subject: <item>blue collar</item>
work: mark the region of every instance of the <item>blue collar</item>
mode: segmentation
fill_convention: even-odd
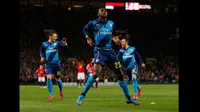
[[[98,17],[97,20],[97,21],[105,24],[108,22],[108,19],[106,19],[106,22],[102,22]]]

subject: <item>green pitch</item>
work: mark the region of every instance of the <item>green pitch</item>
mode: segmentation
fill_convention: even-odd
[[[54,96],[54,100],[50,102],[49,103],[48,98],[49,92],[48,94],[47,88],[41,88],[38,86],[20,86],[20,112],[178,112],[178,85],[143,85],[143,89],[141,97],[140,96],[141,105],[126,104],[125,102],[125,98],[122,92],[120,87],[118,85],[114,86],[100,86],[100,90],[90,90],[83,103],[80,107],[76,105],[76,100],[83,88],[79,88],[75,86],[64,86],[63,90],[65,96],[63,100],[60,100],[59,97],[58,87],[54,86],[53,90]],[[132,95],[132,89],[130,85],[129,88]],[[151,102],[153,102],[156,104],[151,104]]]

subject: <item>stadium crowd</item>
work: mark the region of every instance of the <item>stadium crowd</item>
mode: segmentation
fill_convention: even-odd
[[[147,59],[145,60],[146,68],[139,68],[139,81],[143,82],[147,82],[151,81],[156,82],[178,82],[179,72],[178,57],[162,56],[156,59]],[[39,66],[39,61],[40,59],[39,54],[39,50],[35,50],[31,49],[32,45],[30,41],[20,41],[21,43],[20,42],[21,47],[26,49],[21,49],[20,56],[20,82],[36,82],[37,80],[37,76],[35,72]],[[68,60],[65,56],[61,56],[61,77],[63,80],[63,82],[76,82],[77,70],[75,65],[73,65],[72,61]],[[114,82],[112,81],[116,81],[116,78],[110,70],[106,68],[102,74],[100,78],[100,81],[104,81],[104,78],[107,77],[109,81]],[[87,64],[89,63],[88,59],[83,59],[86,60],[84,63]]]

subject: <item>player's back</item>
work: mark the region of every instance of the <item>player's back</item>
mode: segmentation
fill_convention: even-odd
[[[51,43],[47,41],[46,41],[42,43],[42,46],[45,51],[46,59],[46,64],[59,64],[60,63],[59,58],[59,53],[58,55],[59,48],[58,50],[59,45],[59,41],[57,41],[53,43]]]
[[[110,49],[111,47],[112,40],[114,27],[114,22],[110,20],[108,20],[105,22],[100,21],[100,19],[96,19],[96,20],[91,21],[88,23],[89,24],[85,26],[83,32],[84,30],[84,32],[86,36],[85,29],[87,29],[87,26],[89,29],[89,27],[93,29],[93,34],[95,37],[95,46],[99,48]]]
[[[122,58],[124,65],[126,69],[130,69],[135,65],[133,64],[137,64],[135,58],[134,53],[136,49],[135,47],[131,46],[126,49],[122,48],[118,51],[121,52],[122,56]]]

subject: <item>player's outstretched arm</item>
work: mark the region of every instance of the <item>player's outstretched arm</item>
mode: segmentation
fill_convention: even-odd
[[[40,56],[41,60],[39,61],[44,62],[45,60],[45,49],[43,45],[43,43],[40,48]]]
[[[68,47],[67,40],[65,37],[63,38],[62,39],[62,40],[58,42],[59,47]]]
[[[120,34],[120,36],[116,34],[116,29],[114,25],[113,28],[113,36],[112,40],[117,44],[115,45],[120,45],[121,44],[121,40],[119,39],[121,36]]]
[[[136,53],[139,59],[139,63],[140,63],[142,67],[145,67],[145,65],[142,61],[142,59],[139,53],[138,53],[136,50],[135,55]]]
[[[124,71],[125,67],[123,66],[123,62],[122,58],[123,54],[122,49],[120,49],[117,54],[117,56],[120,62],[122,70],[123,69]]]

